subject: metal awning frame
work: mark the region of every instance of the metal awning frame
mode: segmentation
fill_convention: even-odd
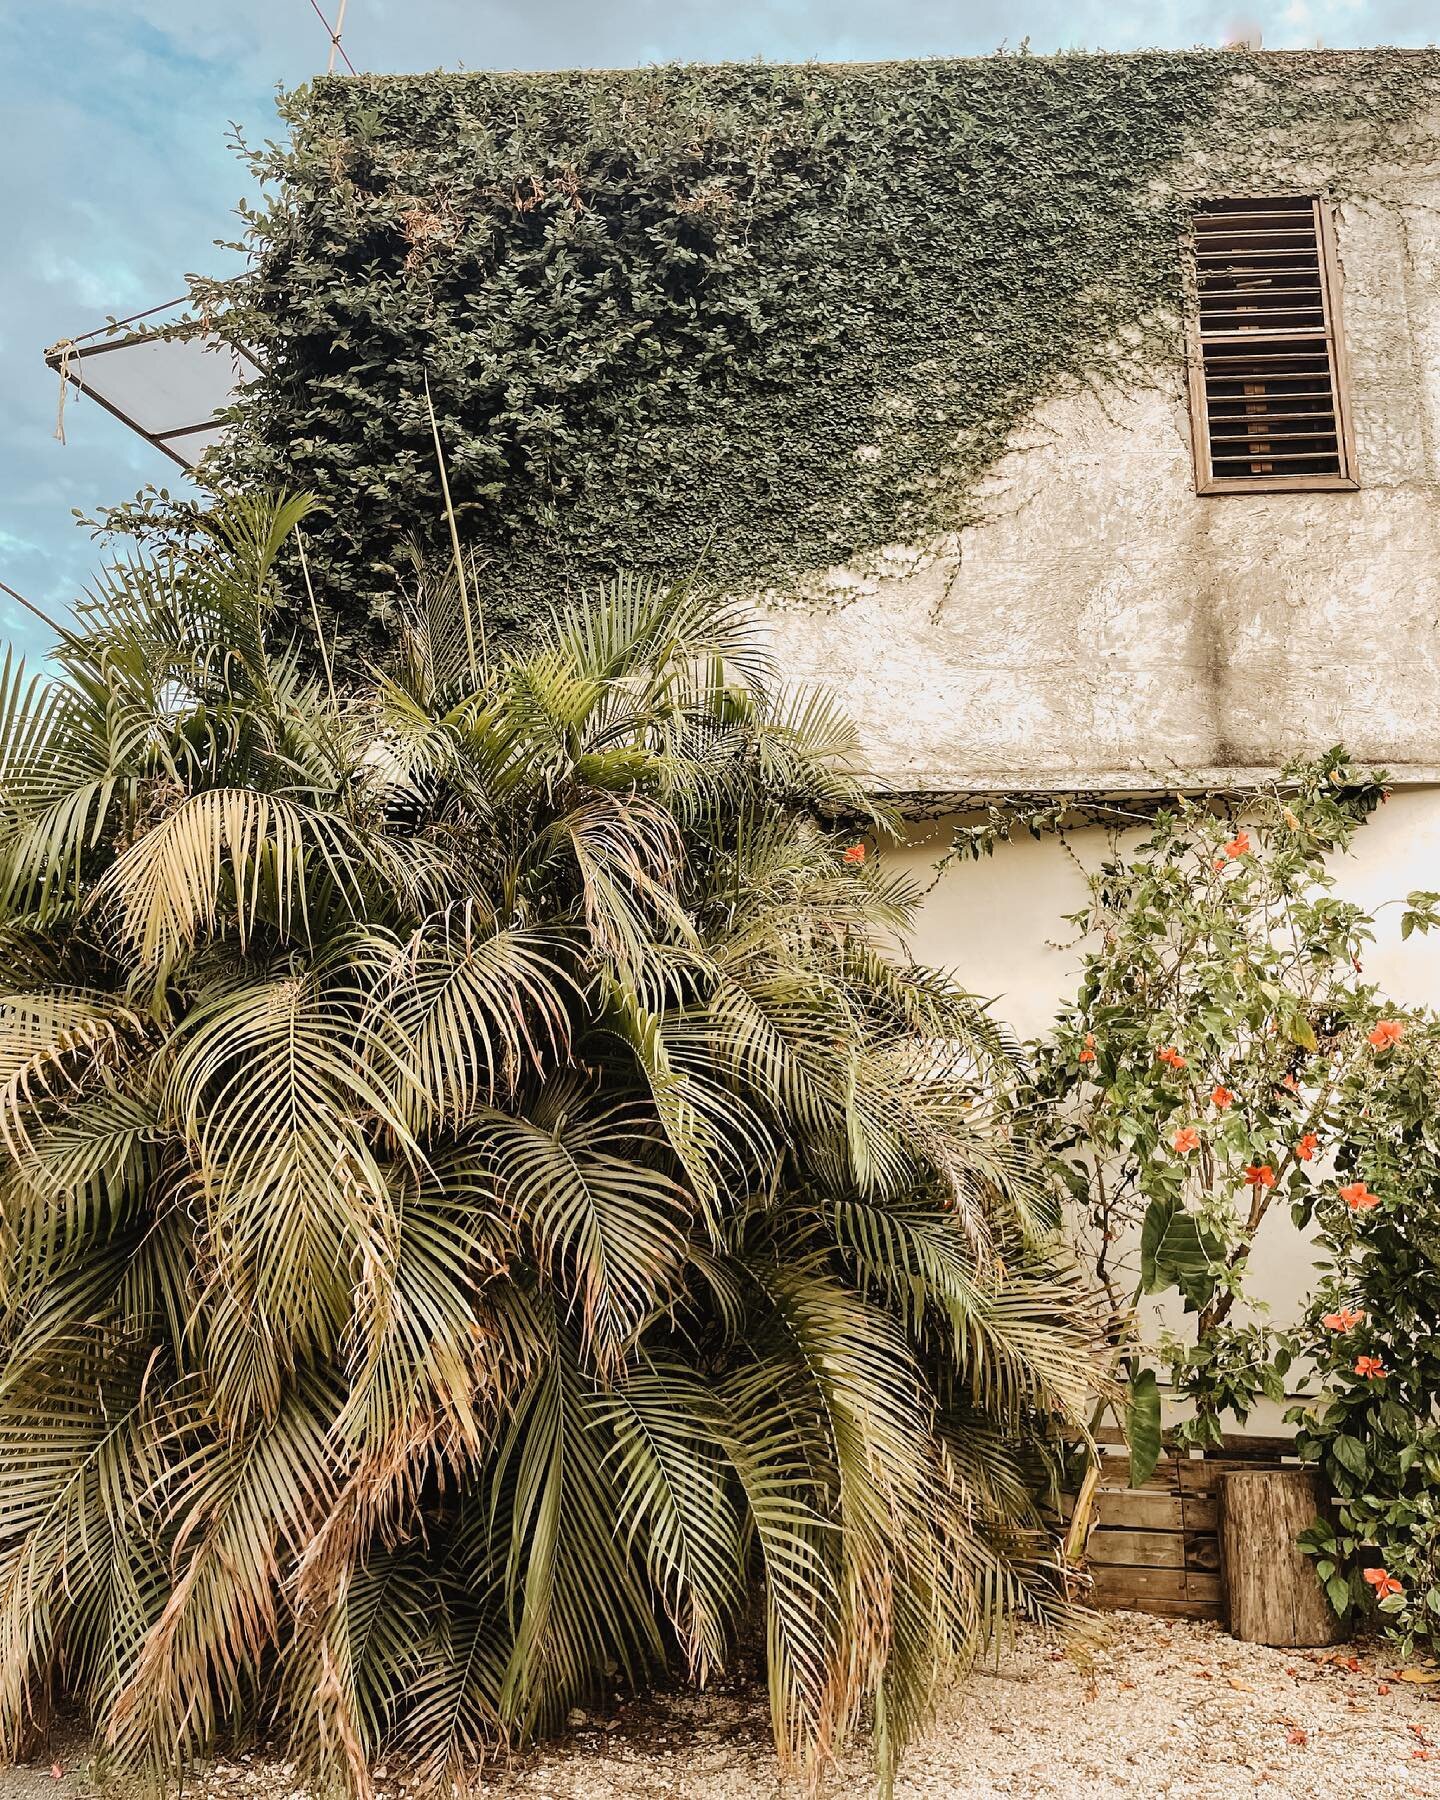
[[[215,338],[232,352],[238,371],[247,364],[249,373],[242,380],[252,380],[263,373],[262,366],[248,349],[198,321],[124,333],[124,326],[188,303],[183,298],[98,328],[75,339],[62,339],[45,352],[46,364],[84,395],[188,472],[197,465],[171,446],[173,440],[216,429],[216,416],[200,421],[180,424],[162,431],[150,431],[85,380],[84,365],[87,360],[117,350],[132,348],[137,343],[191,338],[198,335]]]

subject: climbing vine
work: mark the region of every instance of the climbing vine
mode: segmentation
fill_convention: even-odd
[[[411,539],[445,531],[425,388],[430,383],[461,530],[500,625],[519,622],[559,587],[624,567],[671,576],[704,560],[714,580],[795,597],[813,573],[962,528],[980,515],[982,482],[1028,413],[1058,391],[1178,372],[1179,234],[1190,194],[1275,178],[1346,191],[1382,152],[1393,161],[1440,82],[1440,56],[1385,52],[1291,57],[1229,52],[981,59],[852,67],[668,67],[604,74],[410,76],[317,81],[284,99],[291,139],[252,156],[268,202],[244,213],[254,267],[238,288],[196,294],[259,351],[268,372],[246,395],[220,474],[316,491],[328,510],[313,532],[316,583],[351,640],[383,633]]]

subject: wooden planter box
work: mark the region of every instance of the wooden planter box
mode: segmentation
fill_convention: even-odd
[[[1222,1450],[1200,1454],[1165,1453],[1150,1479],[1138,1489],[1128,1487],[1129,1463],[1122,1447],[1107,1446],[1087,1551],[1094,1605],[1105,1609],[1124,1608],[1161,1616],[1227,1620],[1218,1517],[1220,1483],[1227,1471],[1279,1468],[1291,1449],[1287,1439],[1227,1438]]]

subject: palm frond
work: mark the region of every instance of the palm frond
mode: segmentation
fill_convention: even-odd
[[[264,1656],[278,1631],[284,1565],[297,1556],[327,1510],[336,1481],[329,1435],[336,1399],[332,1382],[308,1371],[292,1382],[274,1419],[255,1421],[242,1437],[200,1444],[187,1460],[184,1485],[172,1505],[174,1577],[163,1608],[139,1645],[131,1670],[110,1711],[105,1738],[122,1769],[160,1778],[211,1746],[220,1724],[253,1704],[260,1690]]]
[[[627,1352],[640,1328],[673,1291],[683,1265],[690,1204],[686,1191],[659,1165],[664,1144],[648,1111],[634,1103],[598,1103],[576,1082],[551,1083],[526,1118],[491,1111],[479,1116],[468,1144],[493,1183],[498,1203],[532,1249],[542,1278],[555,1284],[578,1311],[584,1340],[602,1366],[612,1367]]]
[[[729,1492],[722,1441],[716,1430],[713,1397],[689,1366],[674,1358],[646,1362],[600,1404],[599,1415],[613,1438],[609,1473],[618,1500],[613,1529],[628,1551],[642,1551],[651,1581],[687,1659],[691,1676],[702,1684],[725,1664],[729,1640],[745,1600],[743,1520]]]
[[[365,879],[381,873],[348,821],[281,796],[247,789],[221,788],[187,796],[118,857],[94,889],[94,909],[112,918],[120,942],[144,968],[175,961],[206,935],[225,928],[234,932],[242,949],[263,915],[283,940],[311,941],[312,897],[320,883],[357,919],[365,917]]]
[[[412,1146],[385,1046],[367,1023],[370,995],[304,967],[211,996],[192,1011],[179,1033],[167,1094],[195,1162],[195,1182],[223,1279],[288,1344],[332,1342],[351,1311],[354,1284],[363,1266],[393,1263],[395,1226],[389,1182],[372,1134],[377,1123],[403,1152]]]
[[[1036,1490],[1053,1479],[1058,1439],[1085,1434],[1099,1319],[1067,1265],[1029,1134],[1023,1059],[986,1007],[902,950],[923,890],[852,840],[898,829],[866,778],[859,734],[826,695],[782,686],[754,608],[701,585],[622,578],[506,641],[486,628],[463,547],[398,600],[392,666],[348,669],[283,633],[294,534],[313,501],[247,492],[111,569],[79,603],[48,678],[0,664],[0,1753],[14,1755],[62,1692],[84,1703],[117,1775],[160,1786],[226,1734],[275,1728],[317,1790],[371,1800],[374,1759],[397,1756],[434,1784],[564,1721],[570,1708],[683,1668],[704,1682],[726,1667],[760,1606],[776,1747],[809,1787],[867,1721],[883,1791],[942,1683],[1019,1618],[1067,1619]]]
[[[461,1130],[478,1106],[512,1094],[526,1075],[539,1075],[564,1058],[569,1045],[569,1006],[579,994],[566,966],[572,959],[564,935],[514,927],[498,928],[469,901],[450,907],[424,923],[395,954],[388,979],[377,990],[374,1005],[376,1026],[409,1076],[402,1095],[406,1117],[415,1128],[443,1124]]]

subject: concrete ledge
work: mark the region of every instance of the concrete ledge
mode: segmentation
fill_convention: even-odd
[[[1042,799],[1069,796],[1093,801],[1110,799],[1155,800],[1170,794],[1229,793],[1280,782],[1283,771],[1279,767],[1250,766],[1174,770],[1058,769],[877,771],[876,784],[908,814],[918,809],[932,816],[940,812],[963,811],[1018,797]],[[1440,786],[1440,764],[1405,764],[1385,766],[1387,784],[1400,789]]]

